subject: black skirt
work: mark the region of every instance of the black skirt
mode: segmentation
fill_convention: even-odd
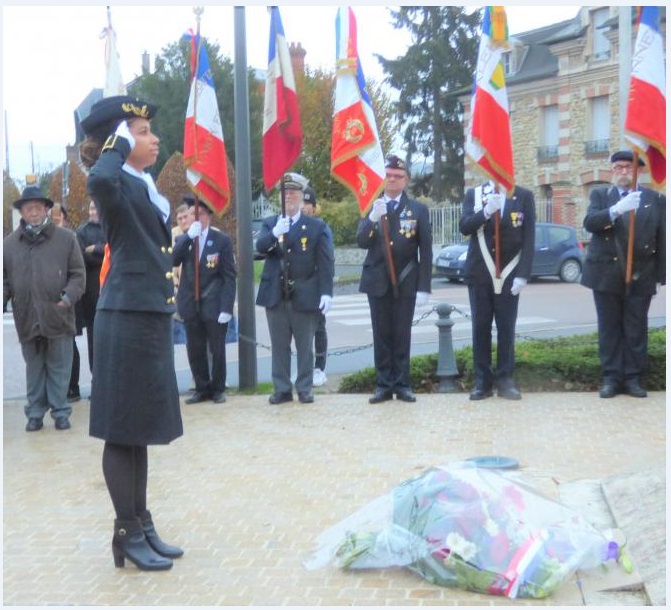
[[[94,332],[94,347],[90,423],[90,435],[112,443],[127,445],[167,444],[183,434],[181,414],[175,368],[172,335],[172,315],[163,313],[98,310],[95,317]]]

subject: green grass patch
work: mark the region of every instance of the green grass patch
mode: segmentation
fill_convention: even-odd
[[[597,333],[531,341],[518,341],[515,348],[516,356],[515,380],[522,391],[596,391],[601,384],[602,379],[598,353]],[[666,379],[666,328],[657,328],[649,330],[648,343],[648,369],[645,379],[645,387],[651,391],[664,391]],[[437,354],[411,357],[410,374],[412,388],[419,393],[429,393],[435,391],[438,381],[436,376]],[[338,392],[347,393],[372,393],[375,389],[375,371],[372,366],[342,378]],[[472,348],[468,346],[455,351],[455,361],[459,376],[457,380],[465,392],[474,387]],[[492,346],[492,362],[496,363],[496,345]]]

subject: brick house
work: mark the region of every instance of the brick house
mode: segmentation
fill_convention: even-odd
[[[510,110],[516,182],[533,190],[536,199],[539,219],[571,225],[580,229],[592,188],[610,184],[610,154],[621,147],[621,129],[624,117],[620,118],[620,55],[618,7],[581,7],[575,18],[510,37],[511,48],[503,55]],[[480,181],[471,171],[471,165],[467,162],[465,170],[466,188]],[[466,129],[470,115],[470,95],[461,98],[465,111],[464,124]],[[666,46],[666,11],[662,7],[660,29]],[[640,179],[641,184],[649,184],[649,176],[645,172]],[[632,25],[632,53],[637,29]]]

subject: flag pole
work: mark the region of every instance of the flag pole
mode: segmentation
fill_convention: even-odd
[[[197,123],[197,110],[198,106],[197,102],[198,88],[196,80],[198,79],[200,47],[201,43],[200,36],[200,26],[201,18],[204,8],[202,7],[194,7],[193,11],[196,17],[196,39],[195,52],[196,56],[194,66],[194,71],[192,75],[192,82],[194,85],[194,123]],[[201,236],[197,235],[194,240],[194,295],[197,308],[199,307],[200,295],[199,276],[200,252],[199,241]],[[194,210],[195,222],[199,217],[199,198],[197,192],[194,191]],[[196,150],[196,158],[198,155],[199,150]],[[197,148],[197,138],[195,145]]]
[[[385,247],[385,253],[390,275],[390,280],[392,285],[393,295],[397,299],[399,295],[398,290],[398,282],[391,248],[390,231],[387,213],[382,215],[381,222]]]
[[[629,290],[631,285],[633,270],[633,252],[635,228],[635,210],[629,210],[629,221],[626,269],[625,279],[626,289]],[[638,154],[634,149],[633,154],[633,166],[632,187],[632,191],[637,191],[638,158]]]

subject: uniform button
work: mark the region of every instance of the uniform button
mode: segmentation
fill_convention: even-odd
[[[166,303],[169,304],[171,304],[175,302],[175,298],[174,297],[170,297],[166,299]]]
[[[390,246],[393,246],[393,243],[395,242],[391,241],[389,243]]]
[[[168,250],[167,248],[168,253],[172,254],[173,250],[173,248],[172,247],[168,247]]]
[[[163,246],[162,245],[161,250],[162,253],[166,253],[166,248],[167,247]]]
[[[165,276],[167,280],[168,279],[172,279],[173,277],[173,273],[171,272],[166,272]]]
[[[289,254],[291,252],[291,248],[288,248],[287,251]]]

